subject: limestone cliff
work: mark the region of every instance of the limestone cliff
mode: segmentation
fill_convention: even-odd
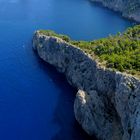
[[[114,10],[117,11],[121,12],[123,16],[128,18],[131,19],[136,20],[134,21],[140,22],[140,0],[92,0],[90,1],[102,3],[104,6]]]
[[[37,52],[41,59],[56,67],[60,72],[64,73],[67,79],[70,84],[78,89],[75,101],[74,108],[75,115],[76,119],[85,131],[90,135],[96,135],[98,139],[105,140],[139,140],[140,138],[140,80],[131,76],[126,75],[119,72],[115,72],[99,66],[97,62],[92,59],[81,50],[75,46],[68,43],[61,39],[57,37],[51,36],[47,36],[36,32],[33,38],[33,47]]]

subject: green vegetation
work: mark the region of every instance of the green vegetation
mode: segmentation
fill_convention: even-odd
[[[93,41],[88,41],[90,42],[84,41],[74,41],[70,40],[66,35],[66,37],[70,43],[80,48],[88,54],[90,54],[94,59],[98,59],[99,62],[109,68],[123,72],[125,71],[125,72],[133,74],[138,75],[140,76],[140,25],[136,25],[138,26],[128,28],[123,34],[119,33],[118,34],[114,36],[110,36],[107,38],[105,38]],[[54,35],[58,37],[65,38],[65,36],[61,35],[57,35],[57,34],[53,32],[49,33],[48,35],[48,31],[47,32],[48,36],[49,35]],[[67,39],[63,39],[66,41],[67,41]],[[43,31],[43,33],[46,32],[46,31]]]
[[[51,30],[39,30],[39,33],[42,34],[49,36],[55,36],[60,38],[66,41],[67,42],[71,41],[70,40],[70,38],[68,36],[60,34],[58,34]]]

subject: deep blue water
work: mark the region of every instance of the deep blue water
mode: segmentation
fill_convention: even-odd
[[[122,31],[133,23],[123,18],[111,11],[92,3],[87,0],[0,0],[0,140],[66,140],[88,140],[89,138],[82,130],[76,122],[74,118],[73,109],[73,102],[76,91],[69,86],[64,77],[60,74],[52,67],[43,63],[32,50],[31,40],[34,30],[41,29],[54,29],[56,32],[68,34],[72,38],[78,40],[84,39],[85,40],[89,40],[107,36],[109,34],[114,34],[119,31]]]

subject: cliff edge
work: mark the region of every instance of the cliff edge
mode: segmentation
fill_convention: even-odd
[[[85,53],[79,48],[69,43],[58,37],[54,36],[49,36],[42,34],[38,31],[34,34],[33,41],[33,47],[37,52],[41,59],[54,66],[61,72],[64,73],[68,81],[72,86],[76,87],[78,91],[76,97],[74,105],[74,111],[76,119],[85,131],[90,135],[96,135],[98,139],[105,140],[139,140],[140,138],[140,79],[118,72],[102,67],[93,59]]]

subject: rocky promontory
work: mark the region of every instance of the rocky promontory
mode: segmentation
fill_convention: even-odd
[[[140,0],[90,0],[94,2],[98,2],[102,4],[103,4],[103,6],[107,7],[115,11],[121,12],[124,17],[135,20],[135,21],[140,22]]]
[[[37,52],[41,59],[50,64],[54,66],[60,72],[64,73],[69,83],[73,86],[77,88],[77,93],[74,105],[74,111],[76,119],[85,131],[90,135],[96,135],[96,137],[102,140],[139,140],[140,138],[140,79],[127,74],[112,70],[102,66],[95,60],[91,56],[87,54],[80,48],[72,44],[57,36],[47,35],[38,31],[34,34],[33,41],[33,47]]]

